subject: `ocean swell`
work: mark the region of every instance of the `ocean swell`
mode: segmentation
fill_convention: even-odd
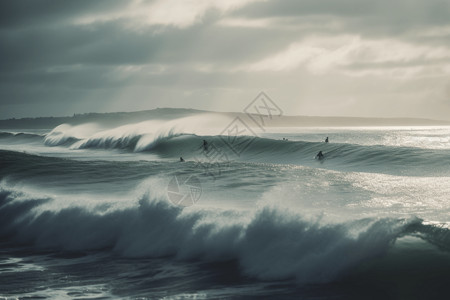
[[[127,257],[159,257],[172,256],[184,260],[224,261],[233,260],[238,262],[243,273],[249,276],[265,280],[274,279],[293,278],[299,282],[328,282],[338,277],[352,267],[370,258],[383,254],[396,239],[410,231],[412,225],[420,223],[418,219],[405,220],[389,219],[364,219],[336,224],[326,223],[320,220],[308,220],[299,214],[280,208],[266,205],[251,211],[213,210],[192,208],[184,209],[173,205],[164,198],[153,196],[150,190],[136,199],[136,204],[127,208],[102,210],[73,207],[58,210],[46,209],[46,205],[54,200],[47,197],[37,197],[20,191],[3,188],[0,191],[0,240],[12,243],[24,244],[43,249],[71,251],[106,250]]]

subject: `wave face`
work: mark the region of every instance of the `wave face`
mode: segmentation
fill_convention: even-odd
[[[215,132],[229,120],[227,117],[219,116],[212,116],[208,114],[204,114],[193,117],[187,117],[170,120],[152,120],[124,125],[117,127],[110,128],[94,123],[89,123],[75,126],[67,124],[59,125],[46,135],[45,140],[45,144],[49,146],[55,146],[64,145],[69,139],[73,142],[70,145],[77,141],[80,141],[71,147],[74,149],[95,148],[104,149],[128,149],[134,151],[141,151],[149,147],[160,139],[175,136],[186,133],[209,134]]]
[[[444,149],[424,149],[412,147],[370,146],[351,144],[325,144],[321,142],[287,141],[248,136],[233,137],[233,143],[229,142],[229,136],[199,136],[192,134],[176,134],[171,132],[167,134],[149,138],[144,135],[125,136],[117,138],[94,138],[79,142],[73,146],[73,149],[117,149],[132,151],[152,153],[164,158],[176,158],[180,156],[190,159],[200,160],[215,154],[220,156],[220,161],[241,161],[265,163],[275,163],[314,166],[318,165],[314,158],[319,151],[323,151],[326,159],[320,162],[319,167],[348,171],[380,172],[390,174],[429,174],[437,171],[441,174],[448,174],[448,168],[443,163],[450,154],[450,150]],[[205,152],[202,146],[203,140],[209,141],[210,149]],[[236,149],[235,145],[244,145],[245,150]]]
[[[230,211],[184,210],[163,199],[154,198],[150,191],[139,197],[137,205],[124,209],[111,209],[106,212],[75,207],[54,211],[44,208],[53,199],[32,196],[19,191],[2,189],[0,193],[0,239],[43,249],[71,251],[84,251],[100,249],[107,249],[126,257],[163,257],[172,256],[184,260],[199,259],[209,261],[236,260],[247,275],[264,280],[294,278],[300,282],[326,282],[334,279],[350,268],[366,260],[383,254],[397,238],[410,232],[412,228],[421,226],[420,220],[364,219],[337,224],[324,224],[319,220],[309,221],[300,215],[271,206],[264,206],[256,210],[243,212]]]

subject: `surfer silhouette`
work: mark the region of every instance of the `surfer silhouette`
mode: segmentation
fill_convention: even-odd
[[[180,162],[185,162],[185,161],[181,156],[180,158]]]
[[[316,155],[316,159],[321,160],[325,157],[324,156],[322,152],[323,151],[318,151],[320,152]]]
[[[208,149],[208,144],[206,140],[203,140],[203,148],[206,152]]]
[[[327,137],[326,136],[325,143],[328,143],[329,142],[329,138]]]

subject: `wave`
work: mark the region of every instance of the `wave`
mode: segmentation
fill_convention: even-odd
[[[88,124],[90,123],[76,126],[72,126],[68,124],[62,124],[58,126],[45,136],[44,141],[45,146],[70,146],[76,142],[81,140],[87,137],[92,134],[100,128],[95,124]]]
[[[416,235],[422,239],[427,241],[440,248],[447,251],[450,251],[450,232],[448,223],[430,222],[421,222],[413,224],[409,227],[409,233]]]
[[[75,149],[97,148],[102,149],[126,149],[139,152],[144,150],[160,139],[187,133],[206,134],[217,132],[218,128],[220,128],[229,121],[228,117],[204,114],[193,116],[170,120],[152,120],[120,126],[112,128],[108,128],[95,123],[89,123],[75,126],[67,124],[63,124],[58,126],[49,133],[45,138],[45,144],[49,146],[56,146],[67,145]],[[73,143],[67,143],[70,139]]]
[[[371,172],[394,175],[421,176],[446,176],[449,167],[444,163],[450,154],[450,150],[436,149],[426,149],[402,147],[376,146],[364,146],[352,144],[329,144],[313,142],[276,140],[263,138],[241,136],[235,138],[235,144],[246,145],[244,150],[240,152],[227,142],[227,136],[199,136],[192,134],[185,134],[169,133],[167,136],[163,135],[150,137],[139,135],[112,139],[107,137],[84,140],[67,139],[63,142],[65,146],[74,149],[105,149],[154,154],[158,157],[176,160],[181,156],[188,161],[229,164],[231,162],[289,164],[342,171]],[[315,155],[322,150],[326,158],[320,161],[314,160]],[[207,140],[209,145],[207,152],[202,148],[203,140]],[[22,155],[20,152],[15,155]]]
[[[136,205],[123,209],[108,209],[105,213],[104,204],[101,209],[76,207],[53,210],[47,207],[55,199],[30,195],[21,191],[2,188],[0,192],[0,240],[43,249],[70,251],[108,250],[125,257],[173,257],[184,260],[201,260],[210,262],[236,260],[245,275],[265,280],[293,278],[299,282],[327,282],[337,278],[351,268],[369,259],[385,253],[397,238],[417,230],[422,222],[418,219],[401,220],[397,219],[364,219],[329,225],[321,220],[309,220],[286,209],[266,205],[252,211],[212,210],[191,208],[183,209],[173,205],[164,198],[148,191],[139,197]],[[432,235],[431,231],[422,234]]]
[[[430,171],[444,173],[448,171],[442,163],[450,154],[449,150],[435,149],[437,150],[406,147],[374,146],[365,146],[353,144],[326,144],[322,142],[288,141],[270,139],[251,136],[239,136],[231,138],[227,136],[200,136],[193,134],[183,134],[168,132],[167,134],[149,137],[140,135],[120,137],[115,139],[111,138],[91,139],[77,144],[76,149],[119,149],[137,152],[148,152],[157,154],[161,157],[176,158],[182,155],[185,159],[208,160],[213,156],[220,162],[240,161],[264,163],[298,164],[308,166],[316,166],[347,171],[371,171],[392,174],[422,174]],[[323,151],[326,159],[318,162],[314,158],[319,151]],[[203,140],[207,141],[209,145],[206,151],[203,147]]]
[[[220,158],[218,162],[240,161],[249,162],[292,164],[333,169],[343,171],[379,172],[395,175],[447,174],[448,170],[443,163],[450,154],[450,149],[428,149],[409,147],[400,147],[377,145],[363,145],[343,143],[332,143],[278,140],[253,136],[238,135],[234,136],[216,135],[221,125],[228,120],[218,119],[214,116],[204,115],[171,120],[154,120],[112,128],[106,128],[94,123],[83,124],[75,126],[64,124],[57,127],[45,136],[44,145],[64,147],[74,150],[87,149],[120,150],[118,151],[151,153],[163,158],[171,158],[176,159],[181,156],[189,160],[205,160],[210,161],[212,156]],[[319,162],[314,160],[315,155],[322,150],[326,159]],[[209,143],[208,151],[203,151],[203,139]]]
[[[35,140],[41,140],[46,136],[44,135],[36,134],[32,133],[22,132],[1,132],[0,130],[0,139],[9,139],[26,141]]]

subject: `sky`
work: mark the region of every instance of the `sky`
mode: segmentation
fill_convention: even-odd
[[[181,107],[220,111],[241,111],[263,90],[288,115],[387,117],[418,117],[450,120],[450,0],[444,0],[195,0],[135,0],[129,1],[107,0],[16,0],[0,1],[0,118],[50,116],[62,116],[88,112],[132,111],[162,107]]]

